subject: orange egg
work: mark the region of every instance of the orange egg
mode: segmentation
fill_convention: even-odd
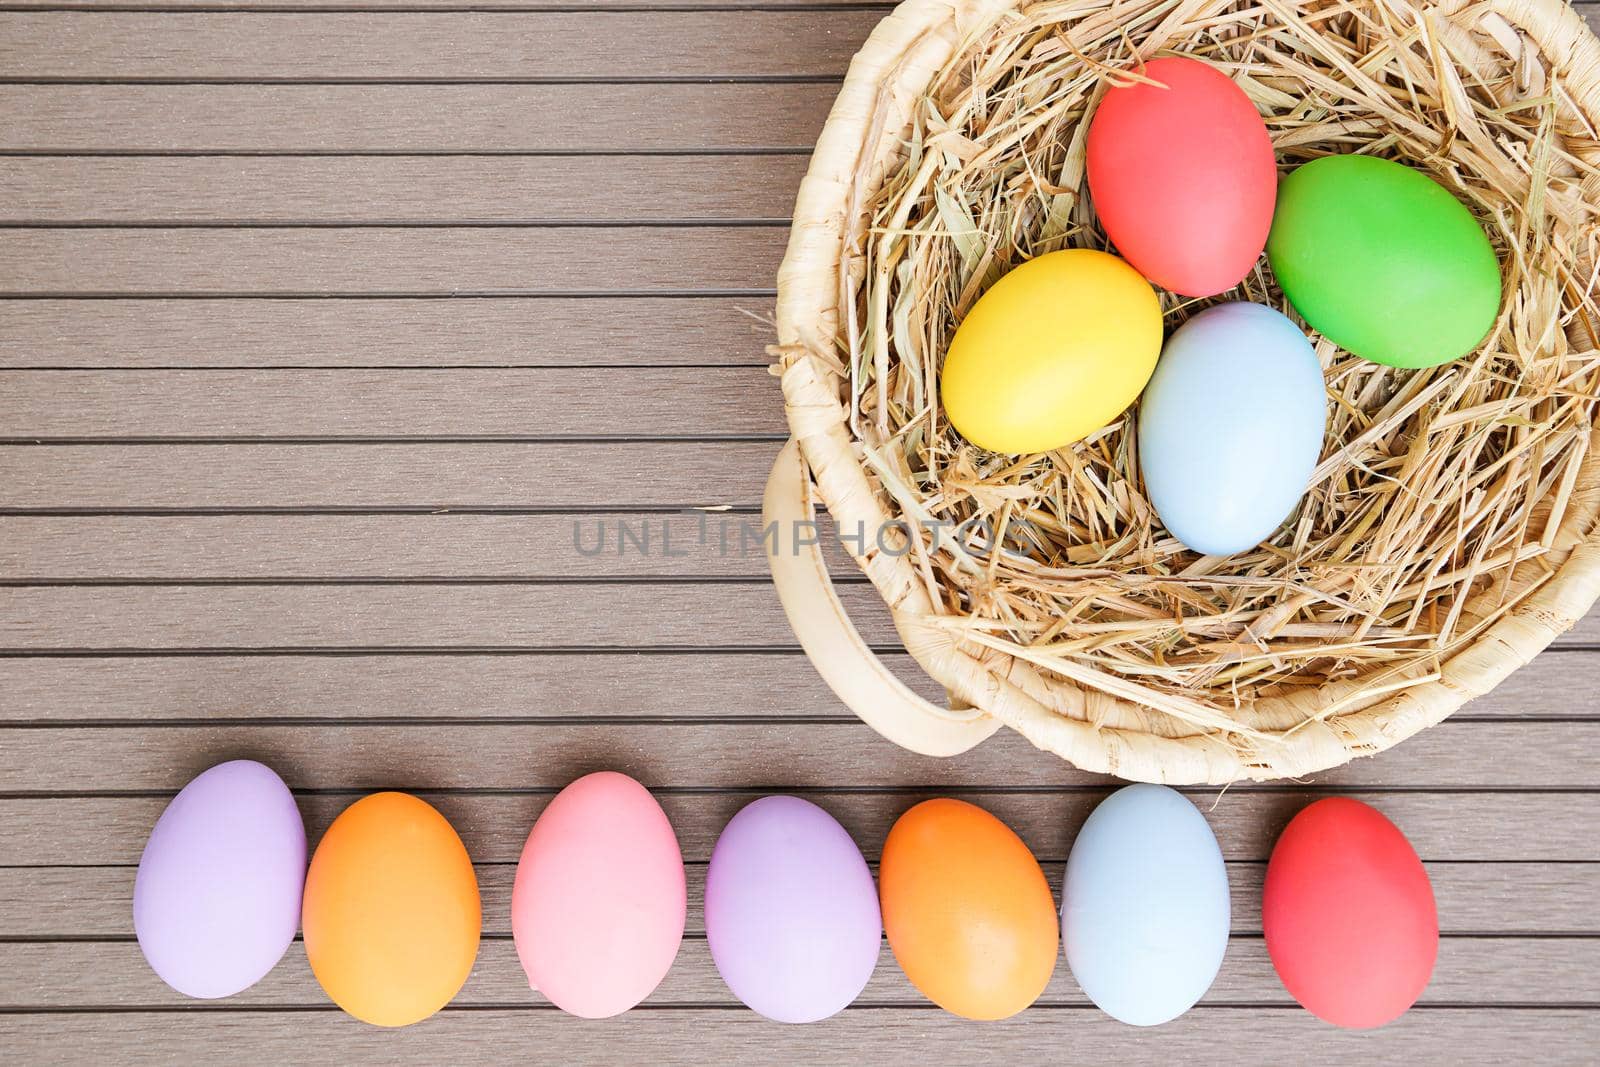
[[[1027,1008],[1044,991],[1057,961],[1059,926],[1053,899],[1043,872],[1028,848],[1009,827],[981,808],[951,798],[921,802],[900,817],[885,842],[880,865],[880,893],[885,931],[897,961],[914,986],[942,1008],[969,1019],[1004,1019]]]
[[[480,895],[469,855],[450,823],[428,803],[404,793],[386,792],[365,797],[344,810],[331,825],[316,850],[306,878],[302,916],[305,950],[314,974],[331,999],[351,1015],[379,1026],[402,1027],[429,1017],[453,998],[470,974],[477,952],[481,923]]]

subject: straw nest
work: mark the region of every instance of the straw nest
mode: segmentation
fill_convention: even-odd
[[[1347,759],[1437,719],[1356,729],[1345,716],[1446,678],[1445,666],[1548,584],[1594,525],[1596,472],[1587,466],[1600,376],[1595,245],[1600,162],[1594,41],[1559,0],[1431,4],[1405,0],[1062,1],[957,13],[948,54],[916,92],[880,95],[876,116],[900,108],[908,124],[884,155],[864,151],[850,173],[837,260],[828,266],[837,318],[830,348],[780,324],[780,364],[796,430],[813,469],[827,461],[803,431],[795,363],[834,392],[856,462],[884,515],[911,520],[919,532],[894,564],[869,550],[860,561],[891,602],[914,653],[954,694],[1079,762],[1141,778],[1270,777],[1342,761],[1336,746],[1313,756],[1281,754],[1308,724],[1332,726]],[[1470,208],[1496,246],[1507,295],[1494,330],[1476,353],[1438,368],[1405,372],[1355,358],[1309,330],[1325,372],[1329,418],[1323,453],[1303,502],[1265,544],[1231,557],[1197,557],[1163,529],[1141,486],[1133,410],[1079,444],[1046,454],[1004,457],[965,443],[941,414],[939,364],[956,324],[991,283],[1022,261],[1060,248],[1109,248],[1088,196],[1083,157],[1088,121],[1106,87],[1139,78],[1139,60],[1174,53],[1201,58],[1231,75],[1264,114],[1282,172],[1326,154],[1364,152],[1428,172]],[[1235,759],[1130,771],[1127,746],[1099,761],[1038,718],[1047,712],[1087,726],[1227,747]],[[1168,331],[1217,300],[1257,300],[1296,318],[1262,259],[1240,287],[1209,301],[1162,295]],[[794,286],[808,253],[798,236],[780,283]]]

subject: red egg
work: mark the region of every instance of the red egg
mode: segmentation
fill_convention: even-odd
[[[1306,807],[1290,822],[1276,844],[1267,869],[1263,901],[1263,928],[1268,952],[1286,989],[1301,1005],[1325,1021],[1347,1028],[1375,1028],[1397,1018],[1415,1002],[1429,982],[1438,951],[1438,920],[1430,880],[1418,856],[1400,830],[1377,810],[1349,798],[1328,798]]]
[[[1149,61],[1140,73],[1160,85],[1137,83],[1108,90],[1092,119],[1087,140],[1087,176],[1094,205],[1107,234],[1119,253],[1154,284],[1189,297],[1211,296],[1236,286],[1249,273],[1264,249],[1275,207],[1277,176],[1273,150],[1265,124],[1246,94],[1222,71],[1192,58],[1172,57]]]

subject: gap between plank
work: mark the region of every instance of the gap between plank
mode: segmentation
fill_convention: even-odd
[[[698,217],[629,219],[606,218],[452,219],[223,219],[189,220],[182,219],[76,220],[0,220],[0,230],[68,229],[75,230],[173,229],[186,230],[293,229],[704,229],[768,229],[787,228],[791,223],[790,218],[768,217],[732,218]]]
[[[43,1008],[0,1008],[0,1016],[105,1015],[172,1015],[189,1013],[254,1015],[337,1014],[343,1010],[331,1002],[317,1006],[190,1004],[163,1007],[79,1006]],[[1556,1004],[1522,1003],[1435,1002],[1414,1004],[1408,1012],[1450,1012],[1455,1011],[1573,1013],[1600,1010],[1600,1005],[1586,1002]],[[719,1012],[749,1014],[750,1009],[741,1003],[683,1003],[668,1005],[638,1004],[629,1013]],[[1233,1011],[1304,1013],[1304,1009],[1295,1003],[1222,1002],[1195,1005],[1188,1014]],[[550,1003],[530,1002],[519,1007],[494,1004],[451,1004],[439,1010],[438,1015],[497,1012],[502,1013],[523,1012],[556,1013],[561,1011]],[[925,1004],[859,1001],[843,1009],[844,1013],[867,1011],[941,1013],[944,1009],[931,1002]],[[1043,1012],[1101,1012],[1093,1003],[1037,1002],[1027,1010]]]
[[[183,446],[282,445],[286,446],[325,445],[526,444],[582,444],[605,445],[632,444],[757,444],[786,442],[790,435],[785,432],[770,433],[711,435],[620,435],[614,436],[573,434],[527,435],[438,434],[432,435],[288,435],[246,436],[236,435],[202,436],[58,436],[0,437],[0,447],[23,447],[135,446],[140,447]]]
[[[258,77],[246,78],[151,76],[124,77],[62,76],[0,76],[0,86],[41,87],[74,86],[374,86],[497,86],[722,85],[842,85],[842,75],[835,73],[826,74],[609,76],[459,77]]]
[[[776,298],[776,288],[736,288],[691,290],[521,290],[517,289],[456,291],[419,290],[415,291],[277,291],[243,292],[201,290],[181,292],[141,291],[0,291],[0,301],[43,300],[67,301],[72,300],[227,300],[244,299],[271,300],[488,299],[633,299]]]
[[[761,726],[860,726],[860,720],[851,713],[831,715],[769,715],[683,716],[616,715],[492,717],[398,716],[324,717],[308,716],[130,719],[0,720],[0,731],[52,731],[158,729],[195,730],[295,727],[341,728],[354,727],[522,727],[649,726],[680,727]],[[1600,722],[1600,716],[1523,716],[1475,716],[1465,720],[1477,724],[1520,725],[1543,725],[1592,724]]]
[[[504,4],[498,2],[445,4],[423,0],[413,4],[390,2],[367,6],[335,3],[292,5],[248,1],[237,4],[211,3],[198,4],[70,3],[48,0],[40,3],[13,0],[0,4],[0,12],[56,13],[61,12],[163,14],[394,14],[458,14],[481,15],[551,13],[584,14],[728,13],[751,12],[775,13],[868,10],[891,11],[898,0],[847,0],[788,4],[734,1],[725,3],[672,0],[657,4],[635,2],[598,6],[586,6],[569,2]]]
[[[883,786],[738,785],[734,786],[653,786],[651,794],[671,796],[761,796],[776,792],[825,797],[884,796],[1050,796],[1110,794],[1119,787],[1112,783],[1034,786],[951,784],[940,786],[903,785]],[[1360,786],[1279,783],[1236,783],[1225,786],[1177,786],[1172,788],[1185,795],[1219,799],[1226,792],[1246,792],[1252,795],[1415,795],[1432,796],[1497,795],[1520,796],[1600,796],[1600,787],[1570,786],[1479,786],[1468,789],[1457,786]],[[0,792],[0,802],[117,799],[172,799],[179,789],[162,790],[125,790]],[[439,787],[412,790],[421,797],[526,797],[555,796],[561,787],[501,788]],[[297,797],[362,797],[378,789],[296,787],[290,791]],[[1596,860],[1526,860],[1459,860],[1429,862],[1496,863],[1507,862],[1593,864]],[[38,864],[24,867],[73,867],[69,864]],[[82,867],[134,865],[80,865]]]
[[[104,149],[0,148],[0,158],[339,158],[488,158],[509,157],[554,158],[782,156],[810,156],[814,150],[809,146],[740,146],[732,147],[604,149],[428,149],[408,148],[386,149],[139,149],[113,148]]]

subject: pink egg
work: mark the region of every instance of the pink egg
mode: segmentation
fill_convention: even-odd
[[[647,997],[665,976],[677,954],[686,920],[686,887],[681,851],[668,818],[650,793],[635,780],[616,772],[598,772],[579,779],[560,792],[537,819],[521,854],[512,896],[512,928],[518,955],[532,987],[566,1012],[590,1019],[621,1014]]]

